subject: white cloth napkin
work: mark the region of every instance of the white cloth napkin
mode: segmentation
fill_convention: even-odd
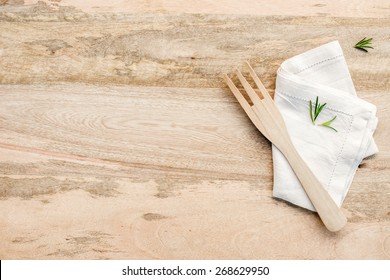
[[[341,48],[337,40],[284,61],[278,70],[275,93],[275,101],[285,121],[293,142],[299,153],[337,204],[339,207],[344,200],[356,171],[363,158],[375,154],[378,150],[372,136],[377,124],[376,111],[375,106],[357,97],[351,77]],[[296,205],[315,211],[315,210],[296,176],[287,161],[278,149],[273,146],[274,182],[273,196],[290,202]],[[313,125],[310,118],[309,108],[309,101],[315,102],[317,95],[321,104],[328,103],[318,117],[315,123],[320,124],[337,116],[332,125],[338,132],[326,127]]]

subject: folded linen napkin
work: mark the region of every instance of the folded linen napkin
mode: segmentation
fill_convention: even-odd
[[[357,97],[351,77],[341,48],[337,40],[284,61],[277,72],[275,95],[275,102],[283,116],[294,145],[302,157],[334,200],[338,206],[342,204],[350,186],[354,175],[362,159],[379,152],[372,137],[377,124],[376,111],[375,106]],[[273,145],[274,183],[273,196],[311,210],[315,210],[295,174],[281,152]],[[315,102],[317,95],[321,104],[327,103],[315,122],[319,124],[338,116],[331,124],[338,132],[324,126],[313,125],[310,118],[309,107],[309,101]]]

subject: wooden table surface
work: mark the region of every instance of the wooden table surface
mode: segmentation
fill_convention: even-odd
[[[222,4],[209,0],[196,1],[195,7],[184,1],[96,1],[54,0],[46,1],[0,0],[0,259],[390,259],[390,110],[390,3],[384,0],[366,1],[348,1],[300,0],[287,4],[282,1],[229,0]],[[255,129],[221,79],[221,73],[230,73],[249,59],[272,93],[277,67],[287,58],[336,39],[340,41],[359,96],[377,106],[379,123],[375,136],[380,152],[360,165],[343,206],[350,223],[339,233],[328,233],[316,214],[272,197],[273,176],[270,143]],[[351,47],[364,36],[374,37],[374,49],[367,54]]]

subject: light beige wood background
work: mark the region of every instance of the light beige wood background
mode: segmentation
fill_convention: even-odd
[[[230,1],[218,6],[212,1],[202,0],[191,6],[185,1],[90,1],[60,0],[44,1],[0,0],[0,259],[299,259],[390,259],[390,146],[389,142],[390,66],[390,6],[388,1],[322,1],[299,0],[287,5],[280,1]],[[349,219],[348,227],[336,234],[327,232],[316,214],[272,198],[272,163],[270,145],[249,121],[220,78],[222,73],[228,73],[248,60],[254,65],[268,88],[273,89],[276,70],[284,59],[337,38],[342,46],[359,95],[378,106],[379,125],[375,137],[381,153],[361,163],[343,207]],[[364,53],[350,47],[365,35],[374,37],[374,50]]]

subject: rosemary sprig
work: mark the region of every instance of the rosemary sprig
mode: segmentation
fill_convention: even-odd
[[[372,39],[374,38],[367,38],[365,37],[357,43],[355,44],[354,48],[361,50],[365,52],[368,52],[367,48],[369,48],[373,49],[372,44]]]
[[[313,113],[313,104],[311,100],[309,102],[310,117],[313,124],[314,125],[316,125],[315,122],[317,118],[327,103],[321,104],[320,104],[318,100],[318,96],[317,95]],[[337,116],[334,116],[333,118],[327,121],[317,125],[327,127],[331,129],[332,129],[337,132],[337,131],[333,126],[332,128],[331,123],[335,120]]]
[[[318,96],[317,96],[314,110],[314,114],[313,115],[312,108],[312,103],[311,99],[309,103],[310,105],[310,116],[313,124],[315,124],[315,121],[322,110],[326,104],[327,103],[321,104],[323,105],[319,104],[318,100]]]

